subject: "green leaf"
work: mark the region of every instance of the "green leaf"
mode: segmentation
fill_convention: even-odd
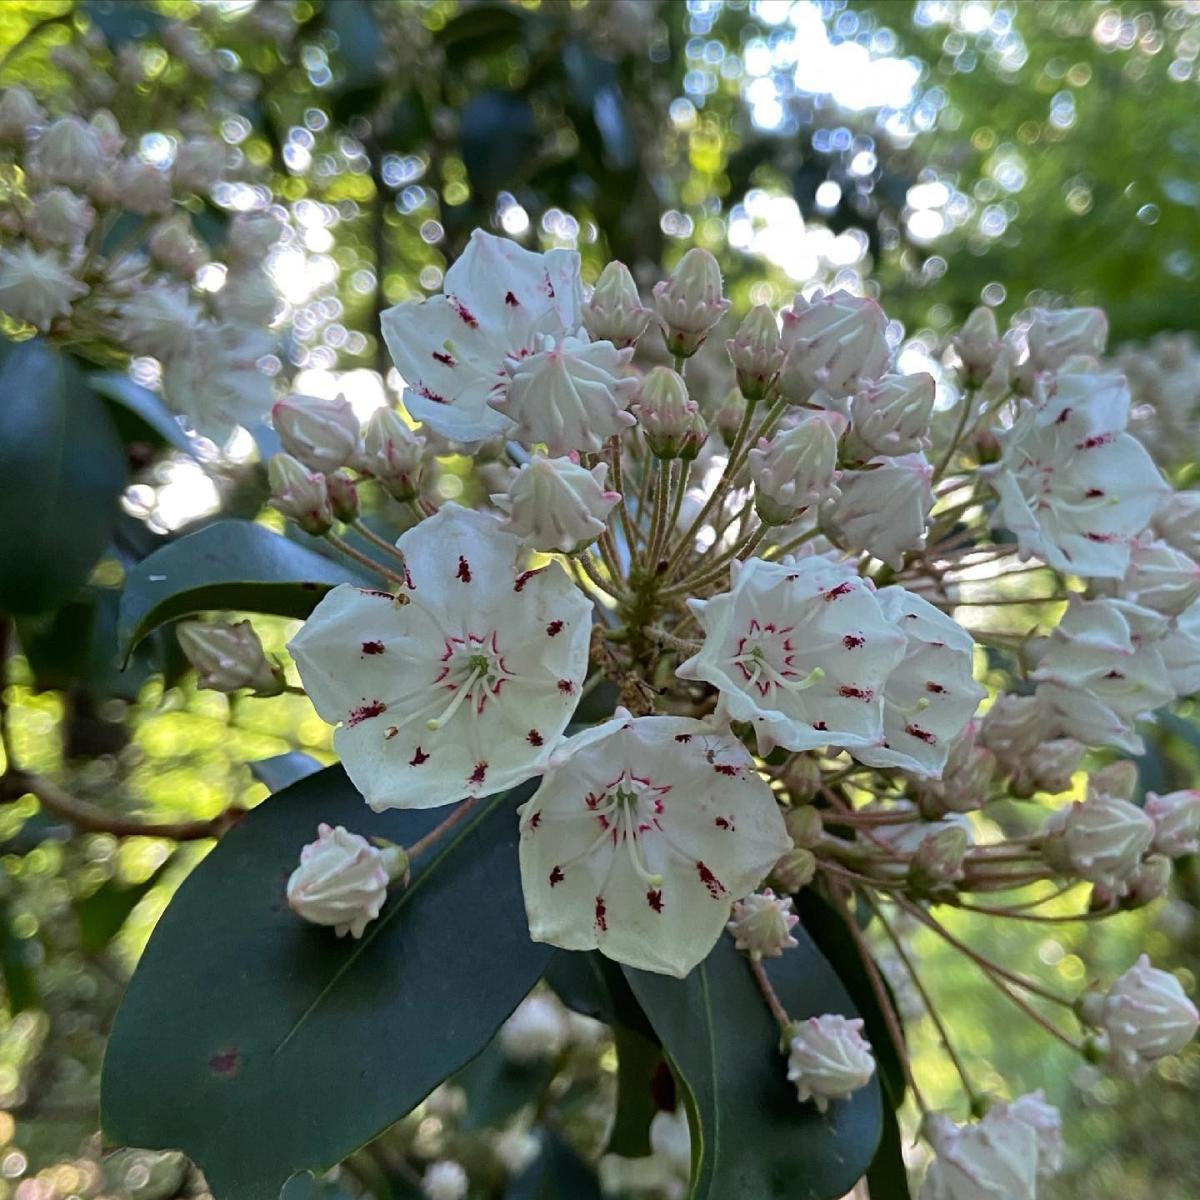
[[[463,11],[447,22],[436,35],[436,40],[445,52],[450,66],[462,69],[468,59],[499,54],[516,40],[529,18],[525,12],[506,4],[476,4]]]
[[[560,950],[552,958],[544,977],[562,1002],[575,1011],[603,1022],[614,1028],[623,1026],[649,1039],[655,1039],[653,1027],[640,1007],[619,966],[596,951],[570,951]]]
[[[662,1049],[658,1044],[618,1024],[614,1029],[618,1062],[616,1111],[606,1152],[628,1157],[638,1157],[650,1154],[649,1125],[658,1108],[654,1088],[655,1077],[663,1061]]]
[[[870,1200],[911,1200],[907,1171],[903,1156],[900,1129],[896,1114],[891,1108],[885,1105],[883,1116],[882,1135],[879,1147],[867,1173]]]
[[[0,977],[4,985],[4,1000],[10,1017],[37,1006],[39,1000],[36,975],[33,967],[35,942],[15,937],[10,924],[11,918],[7,903],[0,899]]]
[[[339,767],[331,767],[279,793],[248,814],[186,880],[160,921],[129,987],[108,1045],[102,1077],[102,1127],[109,1142],[183,1150],[199,1164],[219,1200],[272,1200],[293,1173],[327,1169],[398,1119],[478,1052],[542,974],[552,951],[529,940],[517,866],[515,805],[530,795],[532,785],[489,799],[415,862],[410,886],[394,894],[360,940],[341,939],[296,917],[286,905],[284,887],[302,849],[323,821],[409,845],[446,817],[447,809],[372,814]]]
[[[125,458],[110,417],[73,360],[37,338],[9,347],[0,362],[0,610],[22,615],[50,611],[69,599],[85,582],[111,540],[125,478]]]
[[[132,415],[141,426],[163,442],[194,457],[195,449],[192,441],[158,394],[144,387],[125,375],[115,372],[97,372],[89,377],[89,383],[94,391],[121,411]]]
[[[260,782],[266,785],[271,792],[279,791],[322,769],[322,763],[312,756],[300,751],[292,751],[264,759],[253,761],[247,764],[253,776]]]
[[[570,1145],[554,1130],[542,1129],[542,1150],[528,1169],[512,1183],[505,1195],[505,1200],[601,1200],[601,1191],[595,1173]]]
[[[468,1100],[466,1112],[458,1126],[466,1130],[476,1130],[501,1125],[540,1094],[548,1083],[553,1072],[553,1062],[544,1059],[529,1063],[516,1063],[507,1057],[498,1038],[493,1038],[486,1048],[455,1076],[454,1082],[465,1090]]]
[[[801,1104],[786,1076],[786,1061],[779,1049],[779,1031],[764,1002],[745,959],[734,948],[731,938],[723,936],[708,958],[683,981],[625,968],[631,987],[659,1035],[693,1104],[693,1169],[692,1200],[835,1200],[850,1190],[872,1162],[881,1132],[881,1091],[877,1077],[846,1101],[834,1101],[823,1115],[811,1103]],[[766,962],[769,978],[790,1016],[797,1020],[825,1013],[856,1014],[848,994],[813,942],[797,927],[798,946]]]
[[[207,610],[224,609],[305,618],[327,591],[340,582],[368,582],[357,568],[336,562],[250,521],[219,521],[172,542],[145,558],[128,575],[120,612],[119,641],[124,655],[153,629],[166,622]]]

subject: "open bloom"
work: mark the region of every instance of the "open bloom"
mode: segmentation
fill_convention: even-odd
[[[854,751],[856,757],[870,765],[899,767],[918,775],[941,777],[951,748],[972,718],[987,691],[974,681],[972,674],[974,643],[970,635],[950,617],[924,599],[896,585],[879,591],[876,596],[884,615],[907,639],[906,653],[884,683],[884,742],[879,746]]]
[[[1036,556],[1057,570],[1089,577],[1123,577],[1129,564],[1131,543],[1146,528],[1167,486],[1143,445],[1126,432],[1130,395],[1123,375],[1107,374],[1064,374],[1038,383],[1037,403],[1025,409],[1003,439],[1003,456],[988,473],[1000,499],[996,522],[1015,534],[1022,559]]]
[[[507,364],[510,356],[518,360],[534,350],[539,334],[557,338],[576,333],[581,324],[582,291],[577,253],[557,248],[542,255],[525,249],[515,242],[476,230],[464,254],[447,270],[443,294],[420,302],[405,302],[385,311],[380,319],[384,337],[397,368],[407,385],[403,400],[410,414],[444,437],[473,443],[509,431],[513,423],[487,401],[504,395],[509,383]]]
[[[520,867],[532,938],[568,949],[593,949],[634,967],[683,977],[708,954],[728,921],[732,902],[752,892],[791,843],[773,795],[740,742],[699,721],[680,717],[631,717],[621,711],[616,718],[569,739],[551,761],[537,793],[521,810]]]
[[[757,558],[735,565],[732,590],[707,600],[689,600],[705,635],[701,650],[677,669],[679,678],[705,680],[720,689],[722,710],[735,720],[754,722],[763,754],[776,743],[795,751],[838,745],[851,749],[883,745],[883,685],[905,651],[906,635],[885,617],[873,589],[848,567],[817,557],[770,562]]]
[[[801,1103],[812,1099],[820,1112],[826,1112],[831,1099],[845,1099],[868,1082],[875,1072],[875,1061],[870,1044],[862,1035],[862,1018],[849,1019],[839,1014],[825,1014],[789,1026],[788,1080],[795,1084]]]
[[[521,543],[489,515],[449,504],[398,539],[405,560],[407,585],[399,598],[346,585],[335,588],[321,602],[290,646],[311,701],[325,720],[339,723],[334,744],[352,781],[373,808],[427,808],[508,788],[538,773],[548,761],[577,702],[586,667],[590,626],[588,601],[556,563],[536,571],[519,571],[514,564]]]
[[[1154,1061],[1182,1050],[1194,1036],[1200,1023],[1200,1015],[1175,976],[1151,966],[1148,956],[1142,955],[1135,964],[1119,978],[1090,1015],[1097,1019],[1107,1036],[1113,1066],[1121,1074],[1135,1078],[1144,1075]]]
[[[920,1200],[1036,1200],[1039,1163],[1039,1138],[1033,1126],[998,1105],[977,1122],[957,1126],[946,1117],[933,1117],[928,1122],[928,1137],[936,1152],[920,1191]]]
[[[286,889],[288,904],[298,915],[315,924],[333,926],[339,938],[348,932],[356,939],[361,936],[367,924],[377,917],[386,899],[389,876],[386,853],[359,835],[347,831],[344,827],[320,824],[318,839],[302,848],[299,865],[289,878]]]

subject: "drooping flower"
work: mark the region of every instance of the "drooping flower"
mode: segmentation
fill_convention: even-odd
[[[537,794],[521,809],[520,865],[532,938],[568,949],[598,949],[610,958],[645,970],[684,976],[708,954],[729,919],[731,903],[752,891],[791,844],[775,799],[740,742],[695,719],[660,716],[632,718],[621,709],[615,719],[573,737],[553,756]]]
[[[45,333],[56,318],[69,316],[74,301],[88,292],[88,287],[66,268],[59,256],[50,251],[40,252],[27,243],[23,243],[10,250],[0,250],[0,310],[19,320],[33,325]]]
[[[920,1200],[1036,1200],[1039,1163],[1039,1137],[1033,1126],[999,1106],[989,1111],[980,1121],[958,1125],[941,1115],[927,1119],[926,1135],[936,1153],[930,1164],[920,1192]]]
[[[463,254],[446,272],[443,294],[418,302],[404,302],[381,314],[382,332],[397,368],[407,385],[403,400],[412,416],[447,438],[473,443],[511,430],[512,422],[487,402],[494,397],[502,397],[509,384],[509,357],[518,361],[535,350],[539,334],[557,338],[576,334],[581,324],[582,291],[578,253],[557,248],[542,255],[525,249],[515,242],[476,230]]]
[[[1087,577],[1122,577],[1128,567],[1131,543],[1145,528],[1168,487],[1143,445],[1125,431],[1130,399],[1124,376],[1109,374],[1063,374],[1038,381],[1035,403],[1024,409],[1010,430],[1002,436],[1002,461],[986,471],[1000,499],[995,524],[1004,526],[1017,537],[1021,558],[1038,557],[1057,570]]]
[[[620,494],[605,488],[608,464],[602,463],[588,470],[569,457],[551,458],[538,455],[519,471],[506,492],[493,495],[492,500],[507,515],[501,526],[538,551],[569,553],[580,550],[593,541],[604,531],[608,515],[621,499]]]
[[[783,313],[782,340],[786,353],[780,372],[780,387],[783,394],[798,403],[807,402],[815,391],[825,391],[835,398],[849,396],[865,381],[877,379],[886,371],[889,355],[885,333],[887,318],[875,300],[855,297],[841,290],[826,294],[819,289],[810,301],[797,294],[792,308]]]
[[[760,753],[777,743],[791,750],[810,750],[832,745],[855,749],[883,744],[883,693],[885,682],[905,651],[906,637],[884,615],[873,589],[849,567],[815,557],[796,561],[769,562],[755,557],[734,569],[732,590],[709,599],[688,601],[705,634],[702,649],[676,669],[680,678],[704,680],[720,689],[722,711],[734,720],[753,722],[758,735]]]
[[[339,938],[349,932],[355,939],[361,937],[367,924],[377,918],[386,899],[389,880],[388,860],[385,851],[339,825],[335,828],[323,823],[318,828],[318,839],[301,849],[300,863],[288,880],[286,890],[289,905],[298,915],[315,924],[333,926]]]
[[[855,750],[854,755],[871,766],[898,767],[921,776],[941,777],[952,746],[968,724],[987,691],[972,679],[974,640],[961,626],[934,605],[900,586],[891,586],[876,593],[884,618],[905,634],[907,644],[904,656],[888,676],[884,686],[884,744]]]
[[[734,937],[736,948],[747,953],[752,958],[779,957],[785,949],[793,948],[798,944],[790,932],[800,919],[792,911],[792,900],[790,896],[778,897],[768,888],[735,902],[727,928]]]
[[[407,584],[399,598],[342,584],[324,598],[290,645],[309,696],[323,719],[339,724],[333,741],[352,781],[373,808],[426,808],[503,790],[537,774],[548,762],[577,703],[587,664],[590,604],[556,563],[532,572],[515,566],[521,543],[490,515],[449,504],[401,536],[397,544],[405,559]]]
[[[933,502],[931,484],[933,469],[922,452],[893,458],[878,457],[869,461],[862,470],[843,471],[839,479],[841,494],[822,509],[821,524],[840,545],[862,549],[896,569],[903,567],[905,552],[922,550],[925,545],[925,532]]]
[[[800,1102],[812,1100],[820,1112],[825,1113],[831,1100],[845,1099],[867,1084],[874,1074],[876,1065],[871,1045],[861,1033],[864,1023],[861,1018],[850,1019],[838,1014],[824,1014],[789,1026],[788,1079],[795,1084]]]

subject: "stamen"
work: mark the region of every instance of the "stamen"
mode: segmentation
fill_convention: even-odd
[[[462,703],[471,693],[475,683],[484,675],[485,667],[475,666],[468,677],[459,688],[440,717],[430,718],[427,722],[427,728],[432,731],[437,731],[453,717]]]
[[[625,826],[624,834],[631,864],[639,877],[652,888],[659,888],[664,881],[663,876],[649,872],[640,859],[640,845],[636,825],[636,818],[631,806],[626,805],[623,810],[623,819]]]

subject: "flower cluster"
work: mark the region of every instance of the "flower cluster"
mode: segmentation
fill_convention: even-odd
[[[1094,309],[1039,311],[1001,336],[990,309],[976,311],[946,347],[937,377],[898,371],[886,316],[876,301],[839,291],[800,296],[780,315],[760,305],[720,339],[728,308],[715,259],[696,248],[645,299],[622,264],[609,263],[586,298],[577,254],[558,249],[542,254],[478,231],[437,295],[384,313],[382,329],[404,384],[403,411],[381,408],[363,428],[345,402],[290,396],[273,411],[284,452],[270,464],[274,505],[308,533],[327,538],[383,586],[340,585],[323,599],[289,648],[352,780],[374,809],[466,804],[534,778],[540,782],[519,813],[519,861],[531,937],[572,950],[595,950],[635,968],[684,976],[729,935],[779,1023],[788,1079],[820,1109],[842,1102],[874,1076],[875,1054],[853,1012],[793,1019],[771,985],[770,963],[795,951],[793,895],[810,886],[841,911],[878,984],[876,954],[895,983],[878,1000],[898,1017],[927,998],[901,926],[923,926],[971,958],[1005,995],[1066,1044],[1128,1076],[1179,1050],[1197,1029],[1197,1013],[1177,979],[1141,960],[1107,990],[1072,997],[984,955],[945,928],[939,905],[1025,920],[1048,903],[1090,920],[1163,896],[1174,859],[1197,848],[1200,793],[1140,794],[1135,765],[1112,756],[1142,750],[1140,723],[1200,685],[1200,493],[1177,490],[1146,447],[1125,379],[1104,357],[1106,320]],[[934,1113],[925,1127],[936,1156],[923,1193],[933,1200],[1029,1196],[1062,1162],[1058,1114],[1035,1093],[961,1126]],[[325,828],[293,879],[297,912],[356,934],[380,909],[384,852]],[[434,505],[421,482],[450,446],[474,455],[479,506]],[[394,545],[361,520],[358,489],[371,484],[396,501],[409,527]],[[710,388],[702,359],[723,342],[738,388]],[[530,1010],[506,1035],[515,1048],[542,1044],[545,1022]],[[1058,1003],[1073,1029],[1032,1010],[1027,994]],[[1004,801],[1021,817],[982,821],[973,814]],[[247,659],[244,686],[270,686],[271,675]]]

